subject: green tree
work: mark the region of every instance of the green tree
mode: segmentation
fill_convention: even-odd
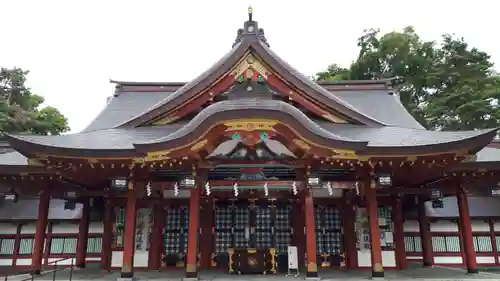
[[[26,77],[29,72],[18,68],[9,69],[5,68],[0,68],[0,133],[6,132],[9,133],[30,133],[44,135],[56,135],[65,132],[69,130],[68,121],[58,110],[52,107],[48,107],[40,108],[44,101],[43,97],[33,94],[30,89],[26,86]]]
[[[329,65],[326,71],[316,73],[314,77],[315,80],[320,81],[335,81],[350,80],[350,71],[349,69],[340,67],[336,64],[332,64],[330,65]]]
[[[441,45],[431,41],[425,41],[421,39],[412,27],[408,27],[399,32],[390,32],[382,35],[378,29],[369,29],[358,39],[359,55],[349,68],[341,72],[344,79],[358,80],[391,78],[395,78],[402,82],[398,85],[401,101],[410,113],[421,123],[428,128],[437,129],[471,129],[497,126],[500,122],[500,117],[498,112],[499,78],[492,70],[492,64],[487,54],[469,46],[462,38],[455,38],[449,35],[444,35]],[[315,77],[318,81],[331,80],[330,76],[324,74],[330,72],[330,66],[327,71],[318,73]]]
[[[435,86],[436,92],[428,98],[426,108],[427,118],[432,127],[457,130],[462,129],[474,129],[494,127],[500,125],[500,116],[498,100],[500,92],[500,78],[492,69],[493,65],[488,54],[475,48],[470,48],[463,38],[455,38],[450,35],[444,35],[442,43],[438,51],[437,72],[438,81]]]

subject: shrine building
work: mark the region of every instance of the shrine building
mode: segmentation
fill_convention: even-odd
[[[469,273],[477,273],[479,266],[500,266],[500,211],[497,186],[500,164],[500,146],[493,141],[498,128],[469,131],[429,131],[416,121],[401,103],[394,80],[315,82],[292,67],[271,50],[270,44],[249,9],[249,16],[226,55],[199,76],[186,83],[155,83],[112,81],[117,87],[106,107],[82,132],[57,136],[7,134],[0,155],[0,191],[5,197],[0,203],[0,267],[28,268],[38,274],[51,261],[67,257],[80,268],[95,262],[104,270],[119,270],[122,278],[132,278],[136,269],[165,270],[184,270],[187,278],[197,278],[201,270],[218,269],[233,273],[272,274],[289,269],[289,246],[296,246],[299,271],[308,277],[316,277],[324,270],[370,268],[374,277],[383,277],[385,270],[406,269],[409,262],[418,262],[425,266],[437,264],[465,266]]]

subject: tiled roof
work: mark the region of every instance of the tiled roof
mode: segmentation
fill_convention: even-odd
[[[211,117],[222,113],[242,116],[242,114],[259,115],[273,114],[274,118],[292,117],[288,122],[297,122],[305,131],[323,139],[336,141],[340,144],[356,144],[356,150],[371,150],[408,148],[417,149],[425,149],[433,145],[457,143],[461,141],[494,134],[496,129],[470,131],[456,131],[452,132],[440,131],[431,131],[390,126],[380,127],[371,127],[359,125],[337,124],[326,122],[315,122],[298,109],[287,103],[277,100],[267,100],[241,99],[214,103],[203,110],[188,123],[178,123],[170,125],[129,128],[121,128],[93,131],[57,136],[42,136],[26,135],[10,136],[14,141],[36,145],[48,149],[65,149],[85,151],[89,156],[93,153],[100,153],[106,150],[117,153],[127,151],[133,152],[138,145],[168,142],[180,139],[196,131],[198,127],[204,125]]]
[[[19,136],[20,139],[45,146],[75,149],[116,150],[134,150],[133,143],[151,141],[171,134],[184,126],[183,122],[175,124],[169,125],[145,127],[131,128],[122,128],[99,130],[72,134],[53,136],[40,136],[36,135],[24,136]]]
[[[481,135],[489,132],[496,131],[496,129],[491,129],[464,131],[430,131],[418,129],[414,129],[391,126],[381,127],[369,127],[357,125],[341,124],[336,124],[322,121],[317,123],[330,132],[334,132],[339,135],[348,138],[368,142],[368,147],[395,147],[418,146],[422,146],[449,143],[467,139]]]
[[[332,94],[338,97],[338,98],[351,105],[359,111],[374,118],[382,123],[393,126],[416,129],[424,129],[424,127],[415,120],[402,104],[400,100],[399,95],[395,94],[390,90],[364,91],[360,90],[352,90],[350,91],[332,91]]]
[[[170,96],[173,92],[150,92],[146,93],[138,92],[120,92],[110,98],[110,100],[106,106],[101,112],[83,131],[84,132],[113,128],[121,124],[143,112],[163,100]]]

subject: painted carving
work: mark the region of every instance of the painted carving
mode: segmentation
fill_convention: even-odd
[[[358,159],[358,156],[355,151],[333,149],[332,151],[333,153],[332,158],[351,159]]]
[[[165,151],[161,151],[151,152],[147,153],[147,155],[144,160],[148,162],[151,161],[153,161],[166,160],[171,158],[166,155],[170,154],[170,151],[168,150],[163,150]]]
[[[237,80],[241,75],[245,75],[247,79],[249,78],[253,78],[257,79],[260,74],[264,79],[267,79],[267,75],[271,73],[271,71],[267,67],[263,65],[262,61],[253,54],[249,53],[240,63],[235,66],[232,72]],[[251,70],[251,73],[247,72]]]
[[[226,132],[239,131],[256,131],[254,130],[263,131],[273,131],[273,126],[274,126],[278,123],[277,121],[267,120],[254,120],[256,121],[248,120],[243,120],[239,121],[230,121],[223,124],[227,127]]]

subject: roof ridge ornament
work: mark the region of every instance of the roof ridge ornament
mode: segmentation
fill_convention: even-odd
[[[249,20],[244,23],[244,28],[242,28],[238,29],[237,36],[232,46],[233,48],[245,39],[248,38],[255,38],[263,43],[268,47],[270,47],[269,43],[268,43],[264,33],[264,29],[260,28],[258,28],[258,24],[257,22],[253,20],[253,9],[250,5],[248,8],[248,19]]]
[[[252,6],[249,6],[248,9],[248,14],[249,18],[248,22],[249,21],[251,22],[252,20],[253,10]]]

